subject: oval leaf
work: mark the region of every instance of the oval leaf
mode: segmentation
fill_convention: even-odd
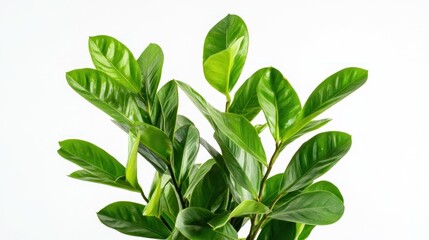
[[[347,153],[351,146],[352,140],[349,134],[341,132],[324,132],[315,136],[303,144],[294,155],[285,170],[282,185],[282,192],[291,192],[302,188],[312,183],[317,178],[324,174],[330,169]]]
[[[192,125],[185,125],[177,130],[175,134],[175,138],[173,143],[174,149],[174,155],[172,164],[174,173],[178,184],[181,185],[184,180],[189,177],[189,172],[195,161],[199,148],[200,141],[199,140],[199,133],[196,127]]]
[[[300,194],[282,206],[274,210],[269,216],[270,218],[285,221],[298,222],[313,225],[325,225],[334,223],[340,219],[344,212],[344,206],[340,199],[330,192],[324,191],[314,191]]]
[[[129,235],[141,237],[163,239],[167,238],[170,234],[169,229],[165,226],[161,220],[155,217],[151,216],[143,216],[142,212],[143,212],[144,205],[139,204],[130,202],[116,202],[107,206],[101,210],[97,214],[99,219],[103,224],[120,232]]]
[[[112,37],[100,35],[102,36],[89,37],[89,49],[92,60],[96,68],[106,73],[110,77],[126,88],[134,93],[140,92],[142,85],[142,78],[140,69],[138,64],[130,50],[122,43]]]
[[[203,59],[203,64],[213,55],[227,49],[235,43],[236,43],[238,39],[242,38],[237,54],[235,54],[229,77],[228,91],[231,91],[238,79],[240,75],[244,65],[247,55],[249,41],[248,32],[247,28],[243,20],[238,16],[229,14],[215,25],[209,32],[206,37],[204,44]]]
[[[141,71],[142,79],[142,84],[141,93],[149,109],[151,109],[153,105],[158,88],[161,77],[162,70],[164,59],[164,55],[162,49],[156,44],[151,43],[145,49],[137,60],[139,66]]]
[[[94,69],[78,69],[66,73],[66,77],[69,84],[77,93],[94,105],[109,115],[118,122],[130,125],[135,121],[143,122],[142,115],[134,98],[125,88],[113,81],[104,73]]]
[[[296,92],[290,84],[277,69],[271,67],[266,70],[263,80],[259,83],[257,91],[258,100],[263,111],[271,132],[276,142],[280,141],[284,136],[287,130],[296,120],[301,108],[300,101]]]
[[[304,192],[321,191],[326,191],[330,192],[336,196],[343,202],[344,202],[344,199],[340,191],[333,183],[326,181],[320,181],[311,185],[304,189]]]
[[[178,101],[179,103],[178,94],[177,83],[173,80],[171,80],[162,87],[156,96],[154,107],[152,114],[152,122],[167,134],[171,140],[173,140],[174,130],[175,132],[176,123],[178,108]]]
[[[194,207],[190,207],[181,211],[178,215],[176,221],[176,227],[183,235],[189,239],[196,240],[221,239],[237,240],[238,238],[236,230],[228,223],[224,226],[215,230],[210,227],[207,223],[216,215],[208,210],[202,208]]]

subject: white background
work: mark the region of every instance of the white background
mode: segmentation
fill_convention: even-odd
[[[332,0],[270,1],[219,0],[213,1],[113,1],[107,0],[85,1],[81,0],[61,1],[8,1],[0,0],[0,231],[0,239],[10,240],[101,239],[105,240],[134,239],[106,227],[99,222],[95,213],[109,203],[120,200],[141,201],[138,195],[121,190],[70,179],[66,175],[78,168],[57,156],[58,141],[70,138],[86,139],[102,147],[124,163],[127,155],[127,136],[114,126],[106,115],[88,103],[69,88],[65,80],[65,72],[76,68],[93,67],[86,47],[88,36],[104,34],[113,36],[127,45],[137,57],[150,42],[158,43],[164,49],[165,59],[162,83],[174,78],[188,82],[218,108],[224,106],[224,98],[208,86],[202,74],[202,49],[205,36],[209,29],[228,13],[238,14],[246,21],[250,34],[249,53],[240,83],[260,67],[273,66],[281,70],[295,88],[303,102],[317,84],[332,73],[350,65],[369,69],[368,84],[322,115],[335,119],[322,130],[341,130],[353,134],[353,147],[347,156],[323,178],[333,182],[341,189],[346,201],[346,212],[341,220],[333,225],[316,228],[310,239],[334,240],[391,239],[429,239],[428,215],[429,189],[428,123],[429,15],[429,2],[424,0],[382,0],[336,1]],[[190,115],[200,128],[204,137],[210,138],[212,132],[194,106],[183,96],[180,112]],[[139,175],[146,189],[154,171],[141,158]],[[278,161],[275,171],[281,172],[297,145],[293,145]],[[264,143],[270,151],[272,143],[268,134],[264,134]],[[201,161],[207,156],[201,153]]]

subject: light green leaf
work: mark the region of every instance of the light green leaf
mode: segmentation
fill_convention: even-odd
[[[142,114],[139,109],[134,97],[130,92],[120,85],[113,81],[104,73],[94,69],[78,69],[66,73],[66,77],[69,85],[80,95],[101,110],[109,115],[118,122],[129,125],[136,121],[142,122]]]
[[[137,60],[139,66],[141,71],[142,77],[142,84],[141,93],[147,105],[151,109],[155,101],[155,96],[158,90],[159,83],[161,78],[162,70],[164,59],[164,55],[162,49],[156,44],[151,43],[145,49]]]
[[[196,240],[220,239],[227,240],[237,240],[238,238],[236,230],[228,223],[224,226],[215,230],[207,224],[215,215],[215,214],[203,208],[195,207],[190,207],[182,210],[178,215],[176,221],[176,227],[183,235],[189,239]]]
[[[298,96],[293,88],[290,84],[277,69],[270,67],[265,72],[265,76],[259,83],[257,90],[257,95],[259,103],[263,111],[271,132],[276,142],[279,142],[284,136],[288,128],[293,125],[296,120],[301,109],[301,105]]]
[[[173,139],[176,123],[178,108],[178,96],[177,83],[173,80],[165,84],[160,90],[157,94],[154,105],[154,109],[152,113],[152,122],[158,127],[165,132],[172,141]]]
[[[208,109],[214,123],[221,133],[227,137],[238,146],[251,155],[258,161],[263,164],[267,165],[265,152],[258,134],[255,129],[247,119],[240,115],[229,113],[222,113],[210,107]]]
[[[322,120],[317,120],[311,121],[308,123],[303,127],[296,133],[285,141],[281,143],[280,148],[282,149],[292,142],[305,134],[318,129],[322,127],[331,121],[331,119],[320,119]],[[300,124],[299,120],[297,124]]]
[[[161,215],[168,223],[171,229],[173,229],[175,225],[176,218],[180,210],[179,201],[180,201],[176,192],[173,185],[169,181],[165,186],[162,192],[162,194],[160,200],[160,205]]]
[[[238,114],[242,115],[250,121],[252,121],[258,114],[261,110],[258,100],[257,93],[257,88],[259,83],[261,79],[265,76],[266,68],[263,68],[254,73],[254,74],[243,83],[237,91],[234,96],[234,98],[229,109],[229,112]]]
[[[140,140],[140,144],[141,143],[160,158],[168,163],[173,151],[172,143],[166,134],[160,129],[148,124],[144,123],[138,123],[131,128],[131,132],[135,134],[141,134]]]
[[[141,137],[140,135],[134,136],[131,132],[129,135],[129,147],[128,151],[129,151],[128,159],[126,169],[126,179],[134,188],[138,189],[140,188],[137,177],[137,155],[140,138]]]
[[[242,37],[238,39],[226,49],[216,53],[207,58],[203,65],[204,74],[206,78],[210,85],[220,92],[228,96],[230,88],[229,87],[230,77],[234,64],[234,60],[239,50],[241,44],[244,38]]]
[[[330,192],[336,196],[343,202],[344,202],[344,199],[339,189],[332,183],[328,181],[320,181],[315,183],[314,183],[306,188],[305,187],[304,192],[321,191],[326,191]]]
[[[298,225],[296,226],[301,228],[301,232],[295,238],[295,240],[306,240],[309,236],[312,231],[316,226],[317,225],[310,225],[304,224],[300,223],[302,224],[296,224]]]
[[[210,114],[208,110],[211,107],[203,97],[191,87],[187,84],[183,82],[179,81],[176,80],[176,81],[178,85],[181,89],[188,97],[209,122],[212,124],[212,122]]]
[[[344,210],[344,206],[340,199],[330,192],[324,191],[315,191],[300,194],[282,206],[274,210],[269,216],[270,218],[285,221],[298,222],[313,225],[324,225],[331,224],[339,220],[343,214]]]
[[[150,238],[163,239],[167,238],[170,234],[169,229],[163,224],[161,220],[155,217],[151,216],[142,216],[144,205],[139,204],[130,202],[116,202],[107,206],[98,212],[97,215],[99,219],[103,224],[120,232],[125,234],[134,236]]]
[[[104,72],[115,81],[134,93],[139,93],[142,86],[142,78],[140,69],[138,64],[130,50],[122,43],[110,36],[102,36],[89,37],[89,49],[92,60],[96,68]]]
[[[307,117],[312,119],[353,92],[363,85],[366,81],[368,76],[368,71],[360,68],[350,67],[351,68],[346,68],[332,75],[325,80],[312,92],[304,105],[302,110],[303,118],[307,118]]]
[[[231,220],[231,218],[242,216],[245,216],[255,214],[267,214],[271,211],[268,207],[261,203],[254,200],[246,200],[242,202],[236,207],[234,209],[231,213],[222,215],[219,215],[219,217],[216,217],[209,221],[209,225],[213,227],[215,229],[222,227]]]
[[[349,134],[341,132],[324,132],[315,136],[303,144],[294,155],[285,170],[282,185],[282,193],[298,190],[312,183],[317,178],[324,174],[330,169],[347,153],[351,146],[351,137]]]
[[[240,75],[244,65],[247,55],[249,41],[248,32],[247,28],[244,22],[239,16],[233,15],[228,15],[220,21],[211,29],[207,35],[204,43],[203,60],[203,65],[213,55],[229,48],[235,43],[237,43],[238,39],[242,38],[237,54],[234,55],[233,65],[232,65],[229,78],[228,91],[232,89],[236,83]]]
[[[172,160],[172,165],[175,178],[180,187],[183,182],[189,175],[190,170],[194,163],[198,152],[200,143],[199,140],[199,133],[196,127],[192,125],[185,125],[177,130],[174,136],[174,140],[173,144],[174,150],[174,156]]]
[[[151,192],[149,201],[145,208],[144,207],[143,215],[150,216],[154,216],[159,218],[161,214],[160,203],[161,198],[162,196],[163,190],[169,179],[169,176],[156,173],[153,183],[155,186],[154,190],[152,191]]]
[[[129,182],[122,180],[122,177],[116,179],[110,175],[99,172],[95,173],[91,172],[87,170],[82,169],[74,172],[69,175],[68,176],[72,178],[84,181],[92,182],[111,186],[137,192],[141,191],[131,186]]]
[[[262,229],[257,239],[258,240],[295,240],[296,224],[292,222],[283,221],[272,219],[262,228]]]

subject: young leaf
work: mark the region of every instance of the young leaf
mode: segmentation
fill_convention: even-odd
[[[137,153],[141,135],[134,136],[131,132],[129,135],[129,152],[127,164],[126,169],[126,176],[125,174],[126,179],[134,188],[139,189],[140,187],[138,183],[137,174]]]
[[[236,207],[234,209],[231,213],[223,215],[218,215],[221,217],[216,217],[209,221],[209,225],[213,227],[213,229],[216,229],[222,227],[231,220],[231,218],[242,216],[245,216],[255,214],[266,214],[270,212],[269,208],[263,204],[254,200],[246,200],[242,202]]]
[[[141,134],[140,142],[146,147],[154,153],[160,158],[166,162],[168,162],[172,154],[173,149],[172,148],[172,144],[170,140],[166,134],[158,128],[145,123],[140,123],[136,124],[130,130],[135,134]]]
[[[344,210],[344,205],[335,195],[330,192],[324,191],[315,191],[300,194],[282,206],[274,210],[269,216],[270,218],[285,221],[298,222],[313,225],[324,225],[331,224],[339,220],[343,214]]]
[[[212,55],[204,62],[203,67],[205,77],[211,86],[220,92],[228,96],[229,96],[229,89],[230,77],[234,64],[234,60],[239,50],[239,48],[244,38],[242,37],[238,39],[226,49],[216,53]]]
[[[257,95],[259,103],[263,111],[271,132],[276,142],[279,142],[284,136],[287,130],[296,120],[301,109],[301,105],[298,96],[293,88],[289,83],[277,69],[271,67],[266,70],[264,78],[259,83],[257,90]]]
[[[92,60],[96,68],[106,73],[110,77],[126,88],[134,93],[140,92],[142,85],[142,78],[140,69],[138,64],[130,50],[123,44],[117,40],[109,36],[95,36],[89,38],[89,49]]]
[[[366,81],[368,76],[368,71],[360,68],[350,67],[352,68],[346,68],[332,75],[325,80],[312,92],[304,105],[302,110],[303,114],[303,119],[307,117],[312,119],[353,92],[363,85]]]
[[[129,235],[141,237],[163,239],[167,238],[170,234],[169,229],[163,224],[161,220],[155,217],[151,216],[143,216],[142,213],[145,206],[136,203],[128,202],[116,202],[107,206],[98,212],[97,215],[99,219],[103,224],[120,232]]]
[[[257,239],[258,240],[295,240],[296,224],[292,222],[283,221],[272,219],[262,228],[262,230]]]
[[[215,214],[203,208],[195,207],[190,207],[180,211],[177,217],[176,222],[176,227],[183,235],[189,239],[196,240],[220,239],[231,240],[237,240],[238,238],[236,230],[228,223],[224,226],[215,230],[207,224],[215,215]]]
[[[174,131],[175,131],[177,115],[178,107],[178,96],[177,83],[173,80],[167,83],[161,88],[156,97],[154,105],[154,109],[152,113],[152,122],[158,127],[165,132],[170,139],[173,140]]]
[[[225,50],[229,48],[241,38],[242,38],[239,48],[233,59],[230,73],[229,76],[228,92],[232,89],[236,83],[240,75],[244,65],[247,55],[249,40],[248,31],[246,26],[243,20],[239,16],[233,15],[228,15],[220,21],[211,29],[207,35],[204,43],[203,60],[204,65],[208,59],[215,54]]]
[[[164,55],[162,49],[156,44],[151,43],[145,49],[137,60],[139,66],[141,71],[143,84],[142,84],[141,93],[149,109],[151,109],[155,100],[155,96],[157,92],[159,83],[161,78],[162,69],[164,60]]]
[[[175,134],[175,138],[173,143],[174,149],[174,156],[172,160],[172,163],[174,175],[178,184],[181,185],[182,183],[189,175],[190,170],[194,163],[198,152],[200,143],[199,140],[199,133],[196,127],[192,125],[185,125],[177,130]]]
[[[312,183],[317,178],[324,174],[330,169],[347,153],[351,146],[351,137],[349,134],[341,132],[324,132],[315,136],[303,144],[294,155],[285,170],[282,185],[282,192],[291,192],[302,188]]]
[[[254,73],[254,74],[243,83],[237,91],[234,96],[234,98],[229,109],[229,112],[238,114],[242,115],[250,121],[251,121],[257,116],[261,109],[258,101],[257,94],[257,88],[260,81],[265,75],[266,68],[263,68]]]
[[[134,98],[129,91],[109,78],[105,73],[94,69],[78,69],[66,73],[66,77],[69,85],[80,95],[94,105],[117,121],[124,124],[130,125],[135,121],[142,122],[142,115]]]

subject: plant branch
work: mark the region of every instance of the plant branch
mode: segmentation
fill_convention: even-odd
[[[274,152],[269,162],[269,164],[267,168],[267,170],[262,180],[260,185],[260,189],[258,197],[258,201],[261,202],[262,198],[262,196],[266,183],[267,180],[269,176],[273,166],[281,151],[280,147],[278,146],[281,144],[277,143],[276,142],[276,147]]]
[[[140,187],[139,191],[140,189],[140,193],[143,198],[146,202],[147,204],[149,201],[149,200],[145,194],[142,188]]]
[[[229,92],[226,92],[226,99],[225,112],[229,112],[229,110],[231,102],[231,98]]]

